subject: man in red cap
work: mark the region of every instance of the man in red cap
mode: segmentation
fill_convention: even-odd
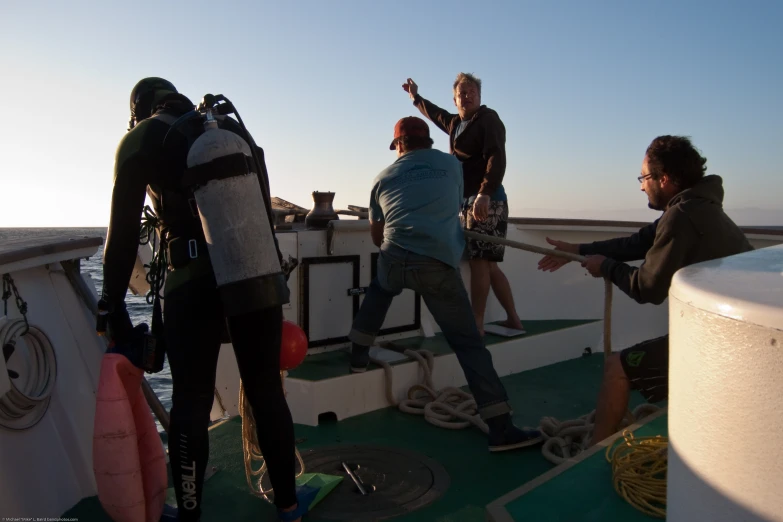
[[[462,164],[464,179],[463,201],[461,207],[463,225],[466,230],[501,238],[506,238],[508,215],[507,197],[502,183],[506,168],[505,137],[505,126],[495,111],[481,104],[481,80],[472,74],[459,73],[453,85],[453,98],[458,114],[452,114],[420,96],[417,84],[409,77],[403,87],[421,113],[449,135],[450,151]],[[475,320],[480,331],[483,335],[485,310],[490,286],[507,314],[507,319],[501,324],[506,327],[524,332],[523,326],[516,311],[512,291],[508,280],[498,264],[504,260],[504,245],[470,239],[467,243],[467,251],[471,272],[471,299]]]
[[[536,430],[522,430],[513,425],[507,394],[493,365],[491,356],[474,321],[470,302],[459,271],[459,265],[465,244],[459,217],[463,191],[462,165],[454,156],[432,148],[433,143],[426,122],[416,117],[405,117],[396,123],[390,150],[397,150],[397,160],[378,175],[373,182],[369,208],[371,233],[374,244],[380,248],[377,271],[352,326],[349,337],[352,342],[351,372],[365,372],[369,362],[369,350],[381,328],[393,299],[407,288],[420,294],[458,359],[478,407],[479,414],[489,427],[489,451],[503,451],[532,445],[541,441],[541,434]]]

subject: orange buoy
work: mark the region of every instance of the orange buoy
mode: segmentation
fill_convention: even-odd
[[[143,395],[141,384],[143,372],[121,354],[108,353],[103,356],[95,409],[93,447],[93,464],[99,500],[107,514],[116,522],[158,522],[163,512],[168,482],[164,450],[152,415]]]
[[[280,367],[281,371],[292,370],[302,363],[307,353],[308,345],[308,340],[303,330],[296,324],[287,320],[283,320],[282,336],[281,341]]]

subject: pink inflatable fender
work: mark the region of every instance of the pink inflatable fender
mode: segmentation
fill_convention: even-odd
[[[145,400],[141,387],[143,371],[132,364],[125,356],[118,354],[105,354],[102,360],[100,378],[96,400],[93,446],[93,464],[99,500],[107,514],[116,522],[159,522],[163,510],[168,482],[164,450],[151,412]]]

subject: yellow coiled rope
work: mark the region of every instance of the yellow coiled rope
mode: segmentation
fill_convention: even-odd
[[[668,438],[660,436],[634,438],[636,437],[626,429],[623,433],[623,440],[617,445],[610,445],[606,451],[606,458],[611,464],[614,487],[618,494],[635,508],[652,517],[666,518],[666,505],[668,450]]]
[[[252,493],[272,503],[274,499],[269,497],[274,488],[265,489],[262,484],[263,478],[267,470],[267,465],[258,444],[255,420],[252,409],[245,396],[242,383],[240,378],[239,403],[239,411],[242,418],[242,437],[245,471],[247,483]],[[297,448],[294,448],[299,465],[299,471],[295,478],[300,477],[305,471],[305,466],[302,458]],[[281,371],[281,382],[285,379]],[[259,467],[254,470],[254,464]]]

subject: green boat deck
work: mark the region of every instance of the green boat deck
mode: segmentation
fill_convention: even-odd
[[[601,445],[576,457],[574,465],[566,463],[500,499],[490,506],[491,522],[531,521],[542,522],[601,522],[619,520],[631,522],[653,520],[658,520],[644,514],[620,498],[611,486],[612,476],[611,469],[605,455],[606,445]],[[660,435],[666,437],[668,433],[668,416],[664,410],[641,420],[642,426],[628,428],[637,437],[655,436]]]
[[[450,483],[447,490],[432,503],[394,519],[402,521],[452,522],[483,521],[487,519],[486,506],[555,467],[541,456],[541,446],[499,453],[488,453],[486,437],[479,429],[448,430],[428,424],[423,417],[407,414],[391,407],[336,422],[328,423],[315,427],[295,425],[299,451],[326,446],[364,444],[402,448],[436,460],[448,472]],[[603,365],[603,355],[594,354],[503,378],[513,406],[515,423],[534,427],[542,417],[574,418],[593,409],[599,386]],[[598,458],[584,461],[587,465],[576,468],[553,484],[513,501],[508,507],[515,520],[603,520],[652,520],[629,506],[612,490],[608,465]],[[219,469],[205,484],[202,504],[204,521],[239,521],[276,520],[273,507],[250,493],[245,479],[241,441],[241,418],[233,418],[210,430],[210,465]],[[83,500],[62,516],[98,522],[109,522],[96,497]],[[304,520],[318,521],[319,504]],[[631,408],[644,401],[640,395],[633,393]],[[649,429],[665,432],[665,419]],[[175,505],[171,488],[168,502]]]

